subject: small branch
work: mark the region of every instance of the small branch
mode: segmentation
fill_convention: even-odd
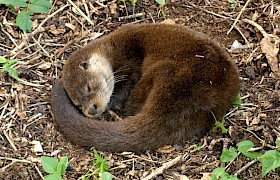
[[[238,15],[233,24],[227,33],[227,36],[229,34],[236,25],[242,14],[243,13],[250,2],[252,0],[247,0],[245,4]]]
[[[17,159],[13,158],[1,157],[0,156],[0,160],[7,160],[15,162],[26,163],[33,163],[33,162],[26,160]]]
[[[236,175],[236,176],[240,174],[240,173],[244,171],[248,168],[254,164],[258,161],[259,161],[260,157],[257,158],[252,161],[248,163],[240,169],[233,174]]]
[[[7,132],[8,131],[3,130],[3,132],[6,138],[14,150],[15,151],[17,151],[17,149],[15,145],[10,137]]]
[[[248,19],[243,19],[242,21],[247,23],[255,27],[261,32],[264,37],[267,37],[268,35],[268,34],[260,25],[253,21]]]
[[[142,179],[143,180],[149,180],[154,178],[158,175],[162,174],[164,171],[165,170],[185,160],[188,156],[182,155],[179,156],[172,160],[163,164],[163,165],[154,171],[149,175]]]
[[[11,54],[16,54],[16,52],[23,48],[28,42],[28,38],[29,39],[36,34],[40,32],[41,32],[45,31],[41,29],[43,29],[42,27],[47,21],[58,13],[62,11],[64,11],[62,10],[68,6],[69,5],[66,5],[62,7],[50,15],[39,24],[39,25],[34,31],[27,35],[27,38],[23,38],[23,40],[20,45],[16,46],[11,52]]]
[[[142,13],[139,13],[135,14],[121,17],[119,17],[119,21],[122,20],[135,18],[144,16],[146,14]]]
[[[68,1],[80,14],[82,16],[92,25],[94,25],[93,21],[81,11],[79,7],[74,3],[73,2],[72,0],[68,0]]]

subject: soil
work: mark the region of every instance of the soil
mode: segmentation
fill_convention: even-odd
[[[49,100],[51,87],[59,75],[64,63],[72,52],[99,36],[104,35],[125,24],[164,22],[181,24],[203,32],[216,39],[227,48],[231,55],[233,61],[237,63],[242,81],[240,92],[242,103],[242,107],[230,109],[222,121],[229,133],[223,134],[219,128],[215,128],[200,139],[195,139],[182,145],[166,146],[156,151],[147,151],[141,154],[129,152],[118,153],[98,152],[106,158],[110,173],[118,179],[141,179],[155,171],[166,163],[184,155],[183,159],[175,163],[156,176],[156,179],[208,179],[215,168],[227,166],[227,173],[232,174],[237,173],[239,179],[280,179],[280,173],[279,168],[265,177],[261,177],[262,167],[258,161],[254,162],[242,155],[230,164],[219,162],[222,151],[231,147],[236,147],[238,142],[248,140],[254,142],[257,151],[263,153],[269,150],[277,148],[276,139],[280,137],[280,91],[279,71],[280,55],[276,53],[274,57],[274,65],[261,46],[263,35],[256,26],[248,23],[244,19],[251,20],[263,28],[266,33],[270,34],[273,43],[264,45],[270,50],[274,42],[275,50],[279,49],[280,25],[280,5],[278,0],[251,0],[246,1],[214,0],[170,0],[164,8],[160,8],[155,1],[138,1],[135,7],[135,12],[139,17],[122,18],[127,16],[123,3],[116,0],[88,1],[74,1],[76,5],[86,16],[81,15],[68,0],[54,0],[52,10],[47,14],[32,14],[33,28],[31,33],[24,34],[15,24],[15,13],[4,5],[0,5],[0,56],[18,60],[17,68],[20,80],[15,80],[4,73],[0,73],[0,121],[1,125],[0,134],[0,179],[42,179],[45,173],[40,162],[40,156],[60,157],[68,156],[70,164],[66,172],[65,179],[77,179],[91,168],[94,159],[93,152],[69,143],[58,130],[53,122]],[[127,1],[127,8],[129,16],[133,14],[133,9],[131,3]],[[235,40],[241,43],[243,48],[231,49]],[[236,2],[235,7],[232,6],[229,2]],[[35,144],[43,149],[34,148]],[[236,20],[236,26],[230,30]],[[91,21],[87,20],[85,16],[89,17]],[[16,7],[15,12],[20,10]]]

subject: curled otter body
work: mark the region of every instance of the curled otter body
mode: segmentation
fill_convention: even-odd
[[[124,151],[141,151],[149,149],[155,149],[166,144],[179,143],[194,136],[201,136],[210,129],[214,122],[213,113],[217,119],[221,118],[237,95],[239,90],[239,77],[235,65],[231,62],[225,49],[216,42],[205,35],[179,25],[148,24],[123,27],[88,44],[71,55],[64,67],[62,78],[53,86],[51,102],[54,119],[60,131],[71,141],[81,146],[98,148],[98,150],[119,152]],[[124,120],[114,122],[94,120],[88,117],[98,118],[106,109],[123,109]],[[82,110],[83,114],[78,111],[75,106]]]

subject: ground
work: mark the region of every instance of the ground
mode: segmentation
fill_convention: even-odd
[[[127,152],[121,153],[98,152],[108,160],[109,171],[118,179],[141,179],[150,174],[167,162],[178,159],[173,166],[164,169],[163,173],[159,174],[155,179],[209,179],[210,173],[217,167],[223,167],[228,165],[226,171],[230,174],[236,174],[241,179],[261,179],[261,165],[258,160],[253,162],[242,155],[230,164],[221,163],[219,159],[222,151],[231,147],[236,147],[237,143],[244,140],[250,140],[255,143],[256,151],[263,153],[269,150],[276,149],[276,139],[280,137],[280,110],[279,69],[280,55],[276,53],[279,48],[280,26],[280,5],[278,0],[242,0],[238,1],[224,0],[170,0],[164,8],[165,17],[155,1],[137,1],[135,12],[138,17],[122,18],[127,16],[123,3],[116,0],[86,1],[74,1],[75,5],[85,14],[79,13],[70,0],[53,0],[53,6],[48,14],[32,14],[33,26],[32,32],[25,34],[15,26],[15,14],[4,5],[0,5],[0,56],[19,60],[17,67],[19,74],[20,80],[15,80],[4,73],[0,73],[0,121],[1,125],[0,134],[0,179],[41,179],[46,174],[43,170],[40,161],[42,155],[60,158],[68,155],[70,163],[66,173],[65,179],[77,179],[92,167],[93,153],[82,148],[69,143],[57,129],[53,122],[49,100],[51,87],[59,75],[65,61],[69,54],[98,36],[106,34],[124,24],[151,23],[165,21],[184,25],[203,32],[217,40],[227,48],[234,62],[238,65],[240,76],[242,80],[240,91],[243,106],[229,110],[222,122],[228,130],[228,134],[223,134],[217,127],[203,137],[181,145],[167,146],[156,151],[147,151],[141,154]],[[280,179],[279,169],[270,173],[262,179]],[[244,45],[240,48],[231,48],[235,40]],[[129,15],[133,14],[131,4],[127,1],[127,8]],[[42,146],[43,151],[34,149],[36,141]],[[268,42],[263,40],[265,33],[270,34]],[[265,49],[272,50],[274,47],[274,53],[270,54]],[[202,147],[197,151],[196,146]]]

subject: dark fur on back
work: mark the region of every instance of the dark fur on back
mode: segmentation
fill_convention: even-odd
[[[229,59],[227,52],[215,41],[202,34],[179,25],[146,24],[126,26],[90,43],[83,48],[75,52],[68,60],[64,68],[62,79],[53,86],[51,102],[54,119],[60,131],[71,141],[81,146],[94,147],[99,150],[116,152],[125,151],[142,151],[148,149],[154,149],[164,145],[177,143],[195,136],[201,136],[210,129],[214,122],[211,110],[215,115],[217,119],[221,118],[237,95],[239,90],[239,79],[236,67]],[[73,105],[67,94],[76,91],[83,93],[78,87],[84,85],[79,78],[85,75],[77,73],[79,64],[84,60],[90,58],[91,52],[99,52],[108,58],[114,72],[118,72],[117,76],[126,75],[127,79],[116,84],[109,107],[124,106],[125,119],[117,122],[99,121],[84,117]]]

